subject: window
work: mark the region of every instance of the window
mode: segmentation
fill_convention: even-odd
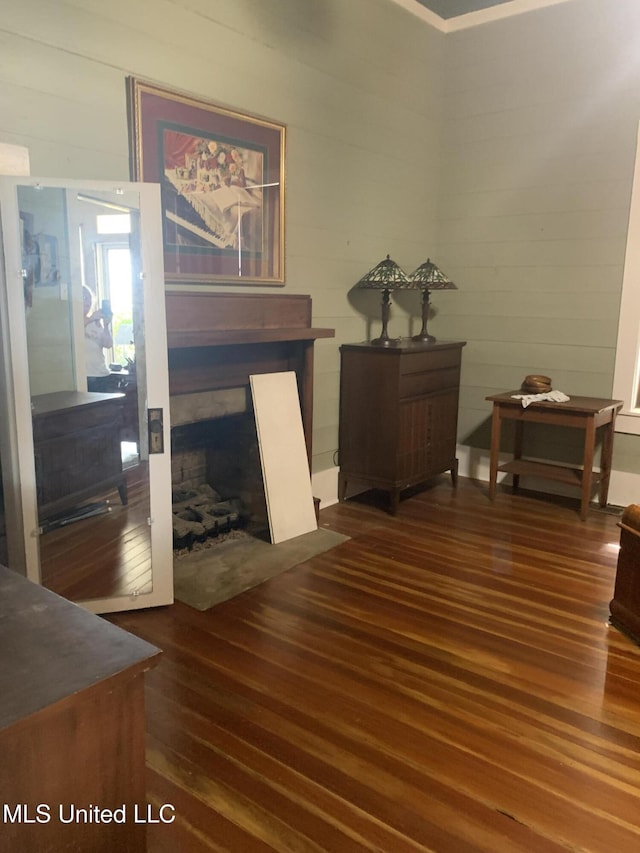
[[[625,257],[622,294],[614,375],[613,398],[624,400],[624,405],[616,421],[616,431],[640,435],[640,126],[631,199],[629,224]]]
[[[127,234],[131,233],[131,218],[129,213],[123,214],[104,214],[96,216],[97,229],[97,233],[102,235],[119,234]]]
[[[100,299],[109,299],[113,316],[112,330],[114,343],[110,361],[126,366],[128,359],[134,359],[135,349],[133,342],[133,320],[132,265],[130,249],[128,243],[112,243],[102,242],[97,244],[97,269],[98,295]]]

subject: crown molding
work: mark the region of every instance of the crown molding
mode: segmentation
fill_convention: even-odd
[[[447,22],[437,14],[427,9],[415,0],[392,0],[392,2],[401,7],[415,16],[442,32],[447,32]]]
[[[441,32],[446,33],[454,32],[511,17],[528,12],[535,11],[551,6],[574,1],[575,0],[515,0],[445,20],[432,11],[427,9],[416,0],[391,0],[396,4]]]

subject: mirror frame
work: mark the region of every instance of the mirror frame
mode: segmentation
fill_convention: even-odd
[[[0,176],[0,226],[2,237],[2,255],[0,266],[0,329],[2,333],[0,403],[5,409],[5,417],[0,419],[0,432],[6,516],[14,531],[8,542],[10,567],[37,583],[41,583],[38,518],[31,404],[28,370],[27,328],[22,273],[18,187],[24,186],[61,189],[69,191],[133,191],[138,193],[140,201],[141,272],[145,325],[152,333],[146,335],[147,408],[163,409],[164,414],[163,435],[165,452],[149,456],[152,592],[74,602],[95,613],[108,613],[173,603],[173,564],[171,506],[170,420],[160,185],[148,183],[96,181]]]

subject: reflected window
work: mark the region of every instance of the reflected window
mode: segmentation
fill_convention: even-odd
[[[111,361],[124,366],[134,360],[135,352],[133,336],[132,297],[132,265],[131,254],[128,244],[103,242],[99,244],[98,269],[98,286],[100,299],[110,301],[111,310],[113,314],[112,329],[114,343]]]
[[[131,218],[129,214],[103,214],[97,215],[96,219],[97,233],[101,235],[131,234]]]

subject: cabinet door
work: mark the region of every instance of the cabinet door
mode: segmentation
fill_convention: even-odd
[[[169,405],[160,194],[155,184],[64,181],[19,177],[1,177],[0,206],[4,263],[0,270],[0,316],[2,339],[0,390],[0,442],[5,512],[15,522],[8,531],[8,561],[11,568],[97,613],[156,606],[173,602]],[[82,285],[88,285],[95,300],[91,313],[105,305],[101,323],[110,327],[113,347],[103,345],[107,375],[129,375],[135,399],[126,397],[136,427],[127,435],[122,432],[122,395],[118,396],[116,417],[111,406],[95,407],[105,415],[94,423],[82,422],[75,400],[107,397],[109,392],[89,390],[85,312]],[[163,440],[167,452],[149,453],[147,415],[149,407],[164,411]],[[49,404],[52,398],[65,399],[66,412],[60,414]],[[120,215],[117,234],[105,233],[104,223],[114,226],[113,214]],[[57,417],[77,426],[56,431]],[[47,403],[46,418],[39,416],[43,399]],[[34,425],[41,430],[34,447]]]
[[[399,436],[397,462],[398,478],[408,484],[420,482],[425,477],[445,470],[453,464],[455,459],[458,404],[458,388],[423,397],[402,401],[399,410]]]

